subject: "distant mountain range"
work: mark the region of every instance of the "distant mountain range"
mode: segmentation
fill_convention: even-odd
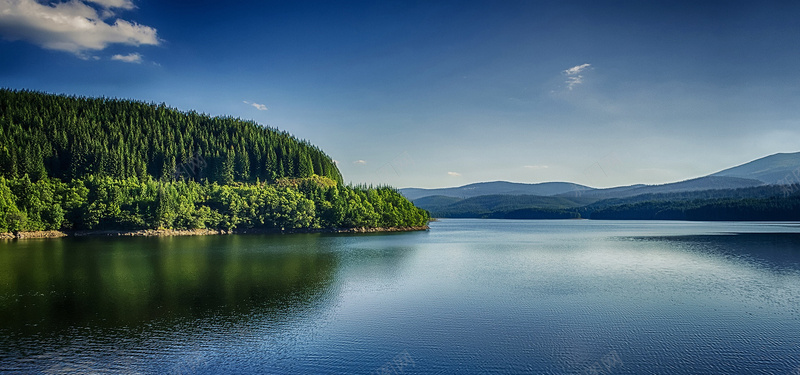
[[[600,189],[568,182],[550,182],[529,184],[500,181],[475,183],[458,187],[430,189],[416,188],[399,189],[403,195],[412,200],[432,196],[443,196],[463,199],[486,195],[588,196],[603,198],[617,198],[642,194],[665,193],[719,189],[731,189],[766,185],[791,184],[796,170],[800,172],[800,152],[795,153],[779,153],[762,158],[706,176],[683,181],[658,185],[646,185],[642,184]]]
[[[658,185],[634,185],[600,189],[567,182],[551,182],[530,184],[499,181],[478,183],[457,187],[434,189],[406,188],[399,191],[419,207],[428,210],[436,217],[518,217],[522,211],[537,218],[556,211],[583,209],[591,211],[592,207],[603,207],[647,201],[678,201],[710,199],[742,199],[753,198],[764,199],[769,196],[780,194],[782,190],[775,185],[800,185],[800,152],[775,154],[702,177],[677,182]]]
[[[463,199],[486,195],[528,195],[549,196],[593,190],[593,188],[573,183],[559,182],[552,182],[531,184],[497,181],[495,182],[488,182],[476,183],[458,187],[433,189],[411,188],[400,189],[401,193],[409,199],[414,200],[425,197],[432,196],[443,196]]]

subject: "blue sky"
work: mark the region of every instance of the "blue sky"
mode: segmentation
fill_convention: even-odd
[[[69,94],[137,99],[215,115],[230,115],[279,128],[316,144],[336,160],[347,181],[410,187],[441,187],[495,180],[525,182],[566,181],[601,187],[638,183],[662,183],[697,177],[774,153],[800,150],[800,3],[751,1],[490,1],[250,2],[90,0],[39,2],[32,0],[0,0],[0,86]]]

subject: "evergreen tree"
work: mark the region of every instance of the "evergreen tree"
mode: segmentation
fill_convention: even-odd
[[[234,167],[235,161],[235,152],[232,147],[225,155],[221,170],[219,183],[228,185],[233,183],[235,179]]]
[[[304,154],[300,156],[298,176],[304,178],[311,177],[314,173],[313,165],[310,155]]]

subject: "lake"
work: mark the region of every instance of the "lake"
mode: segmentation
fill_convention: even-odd
[[[520,374],[740,374],[800,374],[800,224],[609,221],[524,221],[451,219],[431,223],[431,231],[387,234],[317,234],[131,238],[71,238],[0,242],[0,374],[444,374],[467,373]]]

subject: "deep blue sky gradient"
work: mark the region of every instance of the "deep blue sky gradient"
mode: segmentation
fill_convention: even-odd
[[[43,48],[22,40],[0,42],[0,86],[58,93],[126,98],[167,104],[185,110],[240,117],[286,130],[319,146],[338,161],[347,181],[410,187],[440,187],[492,180],[527,182],[568,181],[599,187],[638,183],[662,183],[704,175],[772,153],[798,151],[800,147],[800,2],[674,1],[534,1],[208,2],[135,1],[136,9],[116,11],[118,17],[157,29],[160,46],[110,45],[103,50],[86,52],[93,58]],[[570,88],[566,69],[588,63],[579,82]],[[140,64],[111,61],[112,54],[141,53]],[[260,111],[243,101],[264,104],[269,110]]]

